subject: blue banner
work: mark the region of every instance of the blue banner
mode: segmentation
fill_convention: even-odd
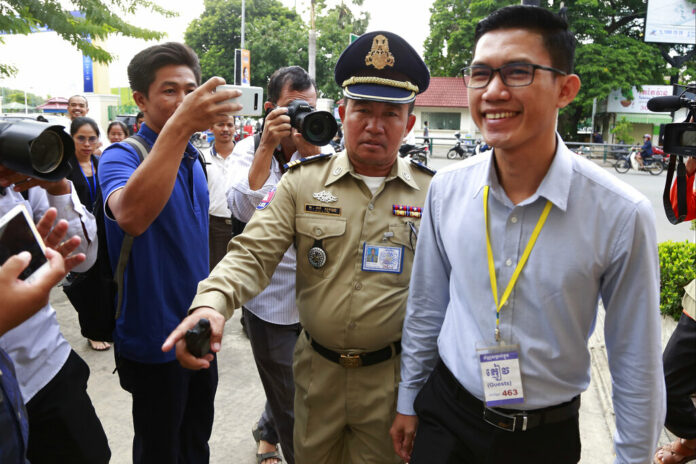
[[[93,64],[92,59],[88,56],[83,54],[83,91],[86,93],[90,93],[94,91],[93,72]]]

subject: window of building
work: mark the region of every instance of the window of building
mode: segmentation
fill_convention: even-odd
[[[430,130],[460,130],[461,117],[459,113],[437,112],[423,112],[421,115],[421,128],[424,128],[422,122],[428,121],[428,126]]]

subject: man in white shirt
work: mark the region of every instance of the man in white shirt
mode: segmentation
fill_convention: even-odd
[[[227,121],[217,122],[210,128],[214,136],[214,141],[210,148],[203,153],[206,161],[207,179],[210,200],[209,213],[209,249],[210,271],[223,258],[226,252],[227,246],[233,235],[233,227],[230,209],[228,207],[226,195],[227,181],[231,174],[230,170],[233,162],[232,152],[235,146],[234,137],[234,121],[232,117],[228,117]]]
[[[401,370],[396,418],[391,432],[396,452],[412,464],[451,462],[498,464],[512,462],[571,464],[580,460],[579,398],[590,382],[590,355],[587,342],[594,329],[600,296],[605,310],[604,334],[612,379],[613,406],[616,413],[615,463],[642,464],[650,461],[665,415],[665,388],[662,373],[659,304],[659,270],[654,216],[650,202],[639,192],[568,149],[556,131],[558,111],[572,102],[580,88],[580,78],[573,73],[575,41],[565,20],[543,8],[517,5],[499,9],[477,24],[472,65],[462,70],[473,118],[492,151],[438,172],[431,183],[420,229],[403,332]]]

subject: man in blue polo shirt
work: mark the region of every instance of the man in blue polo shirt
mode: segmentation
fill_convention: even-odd
[[[213,423],[213,404],[217,383],[217,368],[195,372],[181,368],[173,353],[163,353],[160,348],[165,338],[186,315],[188,307],[196,292],[197,283],[208,275],[208,195],[206,179],[195,148],[187,142],[191,135],[225,119],[225,113],[239,110],[242,106],[224,101],[239,95],[238,91],[214,91],[225,80],[215,77],[199,87],[201,72],[197,56],[189,47],[178,43],[167,43],[147,48],[136,55],[129,64],[128,73],[134,99],[144,114],[144,121],[138,133],[151,149],[142,163],[132,147],[122,143],[113,144],[105,151],[100,164],[99,178],[105,201],[107,242],[112,266],[118,261],[124,233],[135,237],[124,277],[123,303],[114,334],[115,350],[121,386],[132,395],[134,432],[133,463],[200,463],[209,461],[208,441]]]

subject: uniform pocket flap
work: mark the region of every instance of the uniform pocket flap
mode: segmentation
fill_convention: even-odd
[[[344,234],[346,229],[346,218],[332,218],[304,217],[300,216],[296,218],[296,229],[297,233],[303,235],[311,237],[315,239],[322,239],[332,237],[340,236]]]

